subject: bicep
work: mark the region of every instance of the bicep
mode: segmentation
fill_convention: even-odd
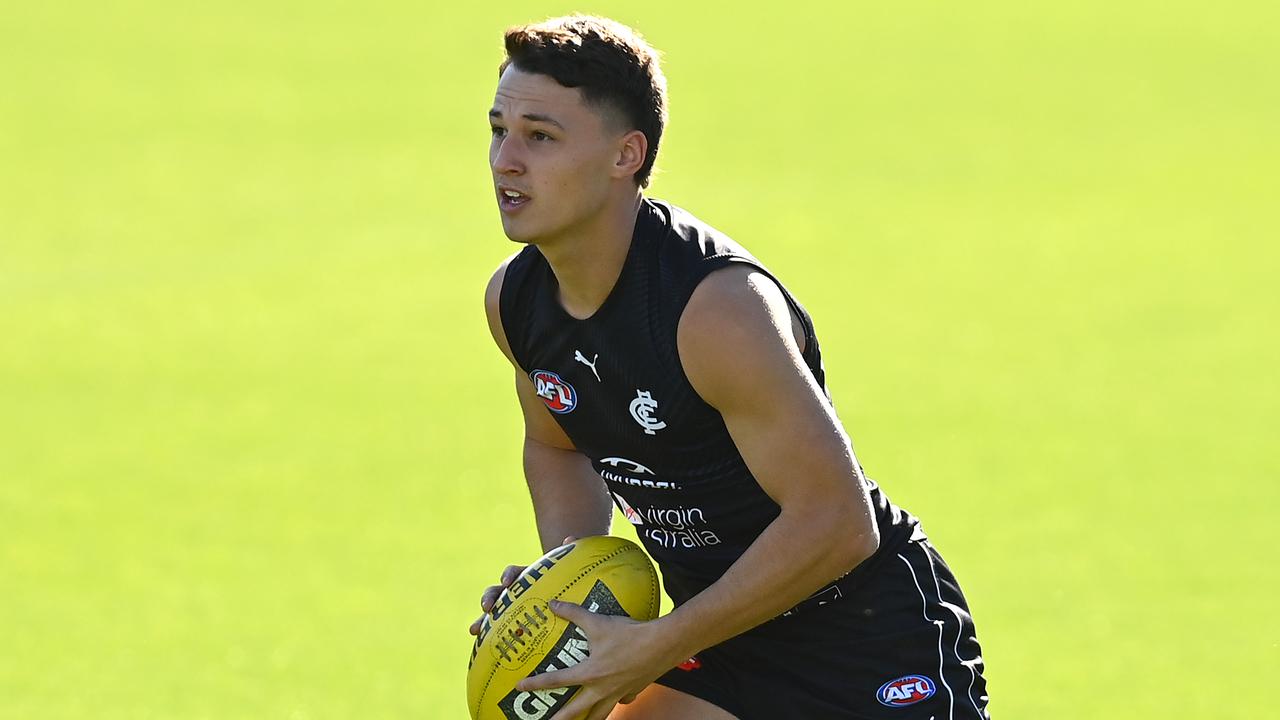
[[[515,387],[525,426],[525,434],[527,438],[548,446],[568,450],[575,450],[574,445],[559,425],[551,416],[538,396],[532,382],[516,361],[505,333],[501,318],[500,300],[502,285],[507,265],[514,255],[501,264],[490,279],[485,292],[486,317],[493,339],[515,370]]]
[[[760,485],[779,505],[826,503],[840,497],[855,502],[862,495],[860,477],[850,444],[824,393],[804,362],[793,332],[791,312],[780,290],[767,276],[749,269],[732,267],[709,275],[694,293],[679,324],[678,341],[682,364],[694,389],[721,414],[737,448]]]
[[[548,410],[539,396],[530,378],[517,368],[515,372],[515,384],[525,426],[525,434],[527,438],[548,446],[566,450],[576,450],[574,444]]]

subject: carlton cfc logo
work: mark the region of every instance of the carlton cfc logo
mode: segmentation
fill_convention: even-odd
[[[935,694],[936,686],[929,677],[918,675],[908,675],[890,681],[881,686],[877,692],[877,699],[886,706],[897,707],[911,705],[927,699]]]
[[[551,411],[558,414],[565,414],[570,412],[576,407],[577,397],[576,392],[571,385],[554,372],[542,370],[535,370],[530,375],[537,394]]]

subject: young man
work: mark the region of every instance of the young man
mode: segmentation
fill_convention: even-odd
[[[666,117],[665,83],[654,51],[629,29],[606,19],[576,16],[508,30],[491,120],[490,160],[504,232],[525,247],[497,269],[486,291],[486,310],[494,339],[515,368],[516,389],[525,420],[524,467],[544,551],[567,537],[606,534],[615,500],[661,568],[675,611],[650,623],[594,615],[573,604],[552,609],[585,629],[591,656],[575,667],[522,680],[522,691],[581,685],[581,691],[555,708],[557,718],[674,720],[884,718],[987,718],[982,658],[966,603],[955,580],[912,516],[895,506],[864,476],[826,393],[821,358],[812,322],[800,304],[746,250],[678,207],[644,197]],[[487,613],[501,587],[494,586],[481,599]],[[519,568],[510,566],[501,581],[508,585]]]

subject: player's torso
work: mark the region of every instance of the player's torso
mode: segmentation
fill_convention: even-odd
[[[577,448],[591,460],[614,500],[651,550],[694,563],[700,557],[735,556],[777,512],[776,505],[760,489],[736,449],[719,413],[702,401],[681,373],[667,362],[659,342],[639,340],[646,318],[632,317],[636,325],[587,321],[532,356],[529,374],[537,393]]]
[[[755,262],[748,254],[718,238],[700,240],[670,233],[671,209],[646,203],[619,279],[600,309],[586,321],[573,318],[560,307],[555,276],[534,248],[513,259],[503,285],[503,323],[514,354],[542,400],[580,452],[589,457],[617,505],[664,570],[670,587],[674,575],[687,576],[694,586],[714,581],[780,512],[751,475],[717,411],[702,400],[687,380],[679,363],[676,333],[680,313],[694,286],[707,273],[732,262]],[[811,338],[813,328],[804,314],[806,331]]]

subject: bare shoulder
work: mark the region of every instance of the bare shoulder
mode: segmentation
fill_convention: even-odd
[[[510,263],[516,256],[518,252],[503,260],[494,272],[486,287],[484,300],[486,315],[490,331],[496,344],[514,365],[514,359],[502,324],[500,306],[501,291],[507,268]]]
[[[517,252],[504,259],[495,270],[487,284],[485,291],[485,303],[486,313],[491,317],[499,313],[499,304],[503,283],[508,266],[519,253]]]
[[[739,319],[745,322],[757,322],[776,315],[784,324],[789,312],[785,298],[776,283],[767,275],[751,265],[735,263],[711,273],[697,285],[685,309],[681,322],[713,321],[717,326],[720,320]]]
[[[792,314],[785,297],[775,282],[756,268],[736,263],[710,274],[697,286],[684,310],[678,325],[677,340],[681,363],[689,380],[702,397],[717,408],[740,396],[740,385],[779,375],[792,375],[805,372],[800,348],[793,330]]]

